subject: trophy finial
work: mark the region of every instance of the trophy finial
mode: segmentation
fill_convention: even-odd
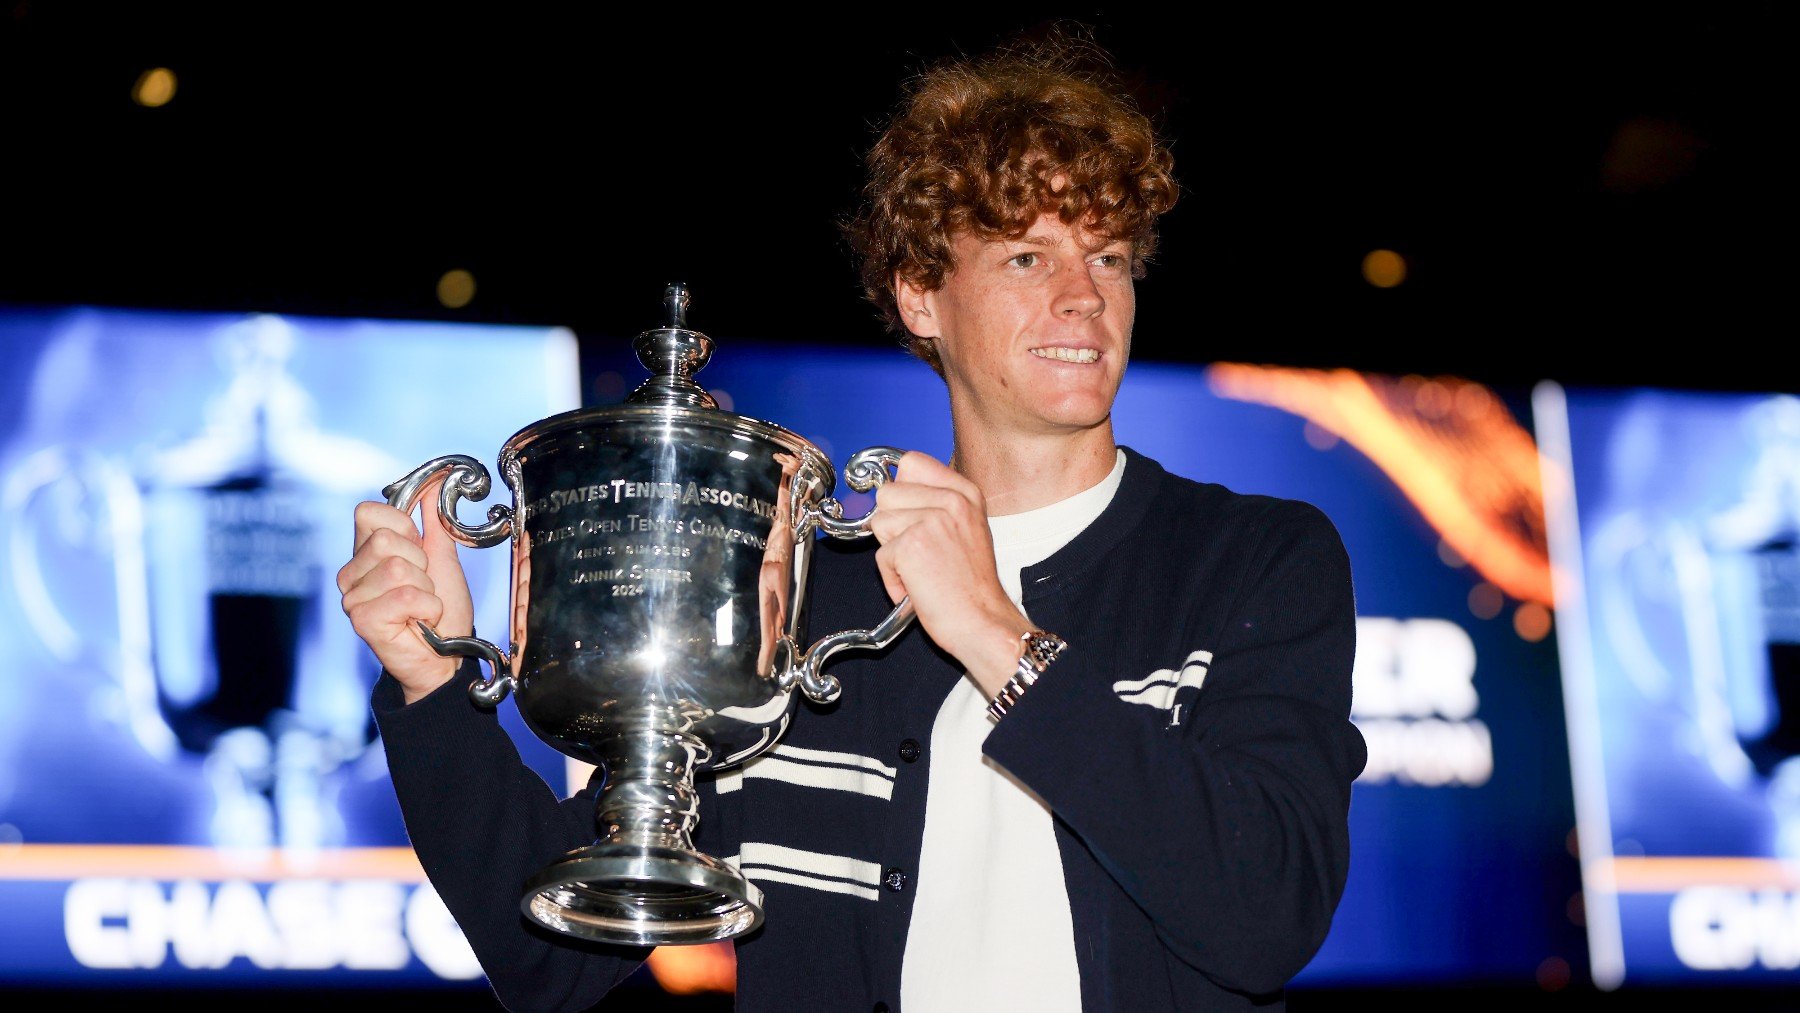
[[[715,345],[710,338],[686,326],[687,311],[691,302],[691,291],[685,282],[675,281],[665,285],[663,301],[667,325],[642,332],[633,343],[641,363],[653,374],[627,398],[628,403],[717,409],[717,402],[692,378],[709,360]]]
[[[664,296],[664,304],[669,328],[686,328],[686,315],[691,299],[691,293],[686,283],[681,281],[673,281],[666,286]]]

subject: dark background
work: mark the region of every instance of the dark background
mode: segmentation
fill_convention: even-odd
[[[1245,361],[1403,373],[1458,373],[1505,387],[1536,382],[1800,390],[1800,378],[1771,362],[1769,348],[1791,343],[1788,224],[1791,214],[1791,21],[1771,5],[1495,5],[1182,8],[1110,5],[1034,7],[1026,15],[955,7],[698,8],[600,5],[532,12],[499,6],[111,5],[0,0],[0,303],[100,305],[571,325],[590,350],[656,324],[662,283],[682,277],[696,290],[692,323],[716,338],[877,346],[893,342],[865,302],[835,223],[854,208],[862,155],[909,75],[946,54],[977,51],[1056,14],[1079,18],[1136,82],[1172,143],[1185,196],[1163,225],[1163,247],[1140,291],[1136,357],[1180,362]],[[1577,981],[1555,992],[1485,993],[1550,1006],[1624,1008],[1721,1000],[1703,992],[1599,996]],[[482,992],[289,996],[290,1003],[493,1008]],[[1363,281],[1359,262],[1372,248],[1394,248],[1409,260],[1406,283],[1384,291]],[[176,98],[162,109],[135,105],[132,82],[156,65],[178,74]],[[476,298],[455,311],[438,303],[436,281],[452,267],[474,273]],[[723,1009],[720,998],[665,1005],[644,992],[616,995],[604,1008]],[[1446,989],[1383,992],[1387,1009],[1442,1007]],[[283,1005],[281,997],[208,992],[220,1007]],[[1334,1006],[1345,993],[1297,991],[1294,1008]],[[1736,1008],[1778,1008],[1781,997],[1735,994]]]
[[[6,197],[0,303],[67,303],[568,324],[586,341],[620,341],[657,322],[661,284],[679,276],[695,286],[694,325],[720,339],[875,344],[891,341],[862,297],[835,222],[854,208],[862,154],[909,74],[947,53],[978,51],[1053,14],[1079,18],[1142,89],[1174,147],[1184,198],[1164,223],[1162,252],[1140,289],[1137,357],[1190,362],[1229,360],[1466,375],[1500,384],[1537,381],[1760,389],[1795,387],[1752,349],[1787,330],[1789,172],[1788,21],[1773,5],[1339,5],[1329,14],[1291,4],[1167,9],[1119,5],[1034,7],[1026,14],[947,8],[755,7],[727,13],[619,4],[531,13],[500,5],[259,5],[95,4],[0,0],[0,186]],[[1407,282],[1383,291],[1361,280],[1362,256],[1389,247],[1409,258]],[[177,96],[161,109],[133,104],[132,82],[154,65],[176,71]],[[476,299],[454,312],[436,301],[436,279],[453,267],[475,274]]]

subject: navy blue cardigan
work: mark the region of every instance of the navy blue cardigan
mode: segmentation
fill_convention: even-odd
[[[1313,957],[1326,935],[1347,876],[1349,792],[1367,757],[1363,740],[1349,719],[1355,622],[1349,562],[1333,524],[1312,505],[1183,480],[1129,449],[1122,485],[1103,515],[1059,552],[1023,573],[1024,605],[1035,624],[1061,634],[1071,646],[988,736],[983,751],[1051,806],[1072,912],[1084,1010],[1281,1009],[1285,984]],[[719,857],[734,856],[765,895],[766,925],[737,943],[739,1011],[897,1010],[906,933],[933,929],[911,921],[924,819],[932,721],[961,670],[916,627],[881,655],[849,654],[832,666],[845,691],[830,708],[803,703],[777,749],[736,772],[702,776],[698,847]],[[592,787],[564,801],[525,765],[499,722],[467,701],[472,663],[457,680],[409,707],[386,675],[372,701],[408,832],[427,874],[470,940],[501,1002],[512,1010],[579,1010],[592,1005],[637,967],[646,951],[579,943],[530,927],[517,911],[521,883],[563,852],[594,840]],[[821,544],[809,599],[811,636],[874,624],[890,607],[867,543],[847,549]],[[823,788],[808,766],[840,771]]]

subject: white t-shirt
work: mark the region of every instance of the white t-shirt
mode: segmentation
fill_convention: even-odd
[[[1042,801],[982,756],[981,745],[993,725],[986,713],[987,702],[972,680],[962,679],[939,709],[932,731],[927,804],[914,907],[902,965],[901,1008],[913,1013],[1013,1010],[1080,1013],[1080,986],[1069,902],[1050,812]],[[1114,468],[1099,484],[1059,502],[1020,514],[989,518],[1001,584],[1015,604],[1021,604],[1021,570],[1049,558],[1095,520],[1112,500],[1124,474],[1125,455],[1119,450]]]

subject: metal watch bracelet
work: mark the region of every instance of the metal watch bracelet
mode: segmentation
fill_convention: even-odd
[[[997,723],[1067,646],[1066,642],[1054,634],[1039,630],[1033,630],[1020,635],[1021,651],[1014,674],[1001,688],[990,702],[987,709],[991,720]]]

